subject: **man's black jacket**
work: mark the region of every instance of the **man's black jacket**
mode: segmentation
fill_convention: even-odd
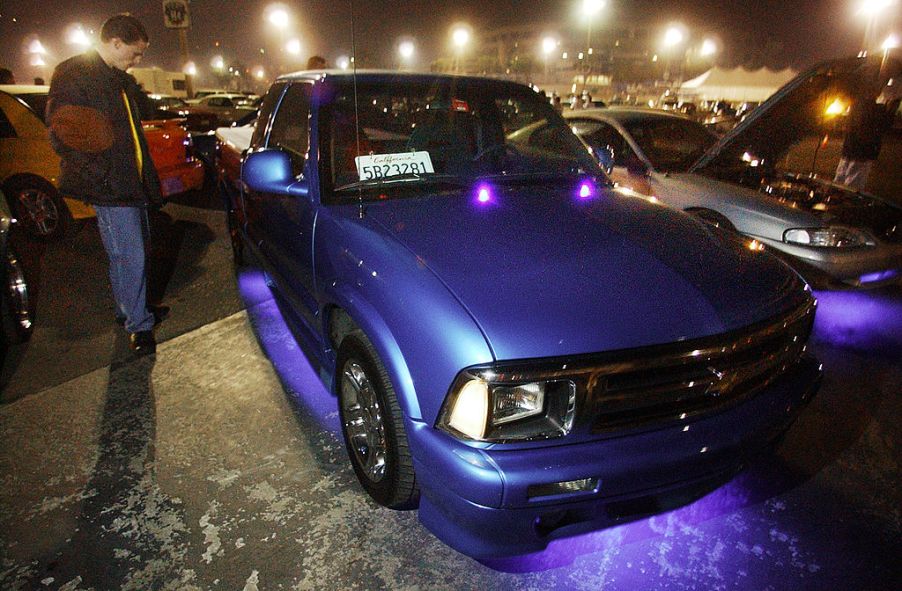
[[[47,113],[52,146],[61,157],[60,191],[64,194],[98,205],[133,206],[156,205],[162,203],[160,184],[140,123],[142,108],[146,109],[146,97],[132,76],[105,63],[96,51],[92,51],[64,61],[57,66],[52,77]],[[122,92],[128,96],[134,117],[143,157],[143,175],[139,175],[132,129]]]

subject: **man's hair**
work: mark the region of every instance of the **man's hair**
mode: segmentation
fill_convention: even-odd
[[[131,45],[141,41],[146,43],[150,40],[144,27],[140,21],[128,13],[122,13],[113,16],[104,23],[101,29],[101,42],[107,42],[114,38],[118,38],[126,44]]]
[[[14,76],[11,70],[7,68],[0,68],[0,84],[10,84],[14,83]]]

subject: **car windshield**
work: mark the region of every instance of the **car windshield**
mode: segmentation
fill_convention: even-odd
[[[389,82],[358,81],[356,109],[354,85],[350,80],[337,82],[327,92],[335,97],[321,112],[321,129],[325,130],[323,152],[328,158],[333,186],[339,191],[383,185],[395,177],[393,186],[440,181],[448,185],[481,177],[524,182],[537,182],[566,175],[586,174],[603,178],[603,173],[586,148],[548,103],[528,88],[503,82],[457,78],[401,77]]]
[[[702,125],[696,122],[676,117],[648,117],[625,121],[623,125],[656,170],[677,172],[685,171],[713,145],[717,138]]]

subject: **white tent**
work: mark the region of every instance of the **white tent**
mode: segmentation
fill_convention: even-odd
[[[697,77],[687,81],[681,85],[679,92],[681,99],[701,101],[710,100],[724,100],[732,102],[753,101],[764,101],[777,90],[796,76],[797,72],[789,68],[777,71],[767,69],[749,70],[739,67],[731,69],[715,67]]]

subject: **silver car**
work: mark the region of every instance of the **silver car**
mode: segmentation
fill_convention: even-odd
[[[815,163],[824,134],[833,134],[833,146],[842,142],[842,121],[823,116],[824,106],[850,99],[865,61],[853,58],[818,65],[789,83],[721,140],[699,123],[675,114],[634,108],[585,110],[564,113],[576,133],[588,143],[617,183],[640,194],[695,214],[711,223],[736,230],[782,256],[815,286],[877,286],[902,279],[902,208],[890,202],[834,184],[821,165],[820,174],[792,168],[792,163],[811,163],[812,158],[797,156],[804,146],[813,147]]]

